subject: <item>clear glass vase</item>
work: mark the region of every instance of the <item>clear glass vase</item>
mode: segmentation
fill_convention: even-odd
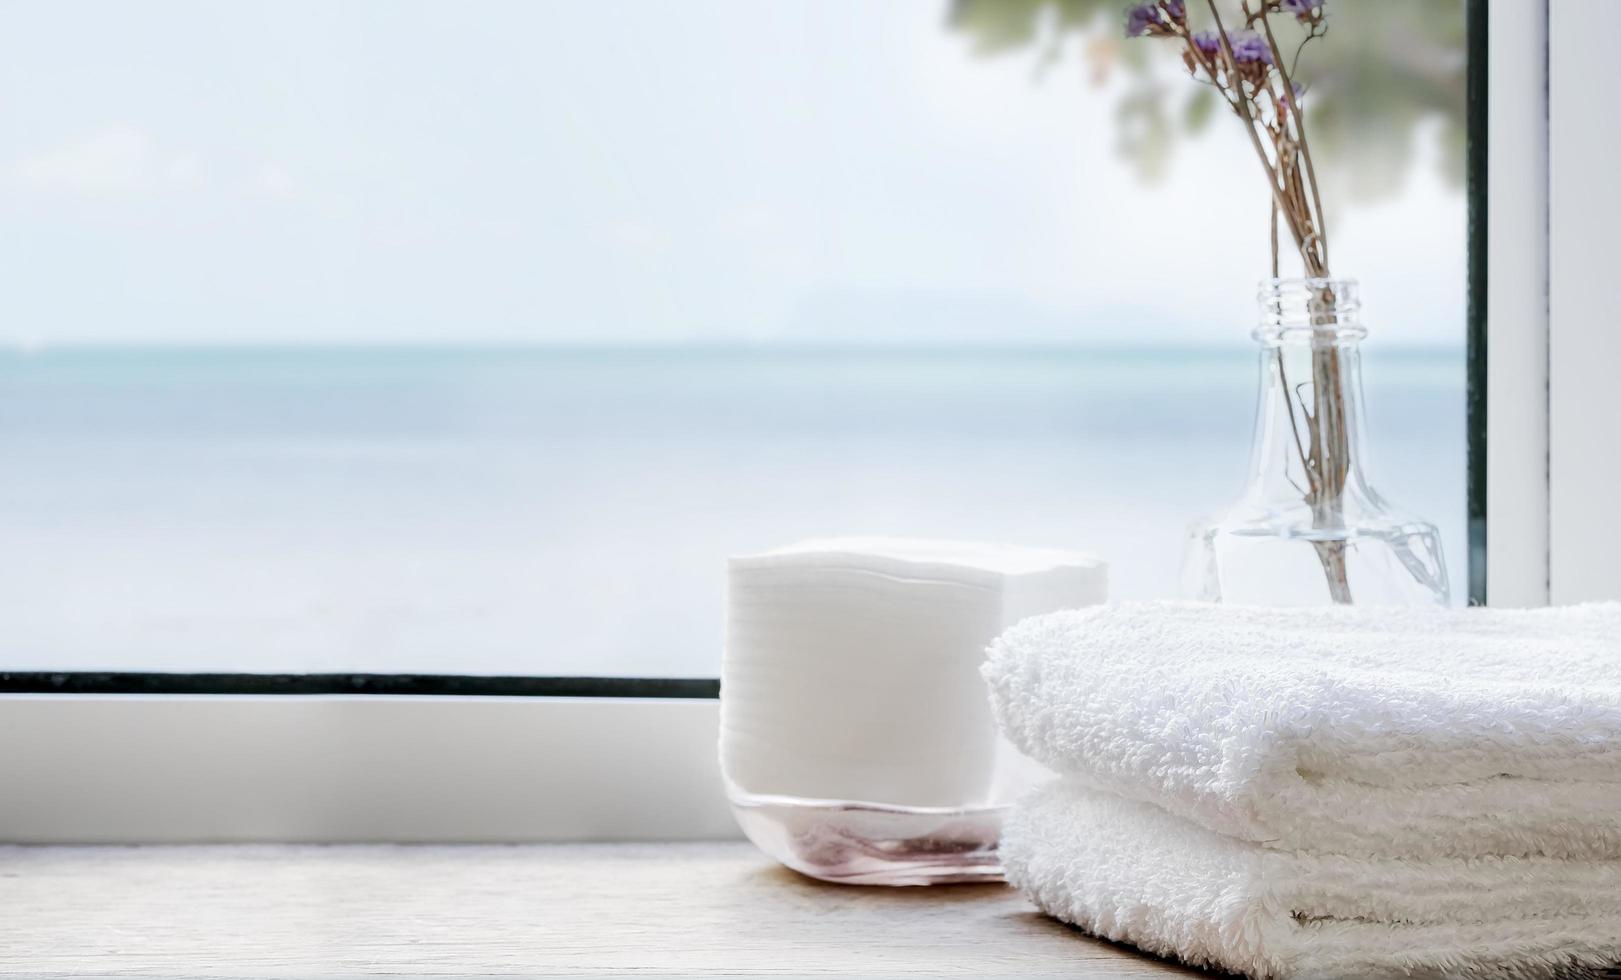
[[[1259,296],[1262,317],[1253,335],[1260,345],[1260,390],[1248,483],[1239,500],[1218,519],[1192,529],[1184,567],[1184,591],[1194,598],[1240,604],[1269,605],[1349,604],[1394,605],[1448,604],[1448,580],[1437,527],[1391,505],[1373,487],[1368,477],[1359,347],[1367,332],[1360,322],[1357,283],[1353,280],[1297,279],[1263,281]]]

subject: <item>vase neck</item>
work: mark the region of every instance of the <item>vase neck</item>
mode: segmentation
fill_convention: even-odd
[[[1326,529],[1344,522],[1347,509],[1376,501],[1367,478],[1359,346],[1367,332],[1360,323],[1356,284],[1350,280],[1311,280],[1271,280],[1262,284],[1260,322],[1253,334],[1260,344],[1261,392],[1258,407],[1248,497],[1269,509],[1309,507],[1313,526]]]
[[[1264,345],[1303,339],[1319,343],[1354,344],[1367,335],[1360,321],[1360,298],[1357,280],[1315,279],[1272,279],[1261,282],[1257,298],[1260,309],[1259,322],[1252,336]]]

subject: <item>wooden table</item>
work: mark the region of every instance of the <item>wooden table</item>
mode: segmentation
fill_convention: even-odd
[[[1194,976],[1193,972],[1087,937],[1039,915],[1014,891],[997,885],[886,889],[824,885],[779,868],[744,843],[654,845],[119,847],[89,848],[0,848],[0,975],[217,977],[506,976],[989,976],[1107,978]]]

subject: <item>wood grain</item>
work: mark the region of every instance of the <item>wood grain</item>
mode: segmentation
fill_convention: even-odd
[[[1188,971],[1085,936],[1036,914],[1018,894],[1000,885],[883,889],[825,885],[779,868],[745,844],[426,846],[0,847],[0,975],[217,977],[508,976],[993,976],[1107,978],[1195,975]]]

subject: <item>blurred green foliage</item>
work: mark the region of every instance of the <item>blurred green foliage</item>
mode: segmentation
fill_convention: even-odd
[[[1461,184],[1463,172],[1466,47],[1463,0],[1328,0],[1329,29],[1303,50],[1295,78],[1307,87],[1304,110],[1313,152],[1324,181],[1351,198],[1370,199],[1394,192],[1413,163],[1419,138],[1435,134],[1440,141],[1438,160],[1442,175],[1454,186]],[[1045,71],[1062,61],[1067,41],[1077,36],[1092,79],[1100,83],[1118,71],[1126,77],[1116,110],[1118,147],[1150,180],[1163,172],[1180,136],[1206,128],[1221,108],[1209,89],[1180,74],[1180,44],[1173,39],[1123,37],[1125,0],[950,0],[949,26],[970,38],[975,52],[990,57],[1026,52]],[[1289,16],[1271,17],[1282,48],[1290,53],[1301,34]],[[1188,0],[1189,19],[1198,30],[1213,26],[1203,1]],[[1239,20],[1234,0],[1218,0],[1224,21],[1231,27]]]

